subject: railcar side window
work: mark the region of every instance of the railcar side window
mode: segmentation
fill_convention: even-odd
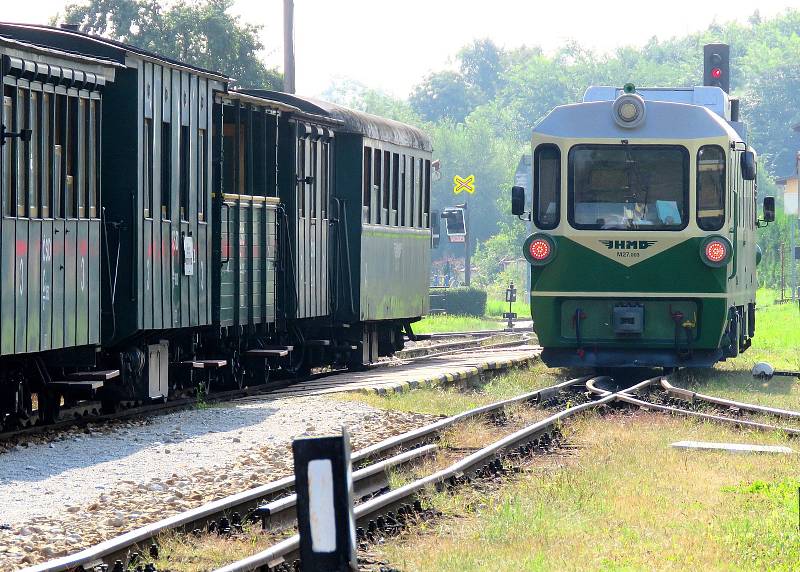
[[[205,205],[207,192],[206,188],[208,155],[206,139],[206,133],[205,129],[198,129],[198,149],[197,172],[197,199],[198,221],[202,222],[205,221]]]
[[[363,187],[362,210],[362,221],[365,223],[369,223],[370,219],[370,206],[371,184],[371,176],[372,166],[371,168],[372,150],[370,147],[364,147],[363,154]]]
[[[699,149],[697,160],[697,224],[703,230],[712,231],[721,229],[724,223],[725,213],[725,177],[726,161],[725,154],[722,148],[718,146],[704,146]]]
[[[431,164],[430,160],[425,160],[424,181],[424,222],[423,227],[430,228],[430,211],[431,187],[430,189],[431,181]]]
[[[98,120],[97,113],[97,100],[88,100],[88,111],[86,125],[86,147],[84,153],[86,158],[87,202],[88,216],[91,218],[99,218],[99,213],[98,201],[99,193],[97,175],[97,153],[99,137],[97,124]]]
[[[153,170],[152,166],[153,148],[153,123],[151,118],[145,118],[144,121],[143,146],[144,150],[143,163],[143,187],[144,209],[144,218],[152,217],[153,189]]]
[[[39,216],[39,184],[40,162],[40,142],[41,140],[39,126],[40,108],[39,101],[39,93],[32,91],[30,93],[30,118],[28,126],[31,130],[31,140],[28,145],[29,149],[28,155],[29,161],[28,175],[29,181],[28,189],[29,193],[28,201],[29,205],[29,212],[28,217],[35,218]]]
[[[373,175],[371,199],[372,211],[372,215],[371,222],[374,223],[380,224],[381,220],[381,195],[380,191],[382,179],[382,153],[380,149],[375,149],[373,163],[374,170]]]
[[[298,214],[301,218],[305,216],[306,204],[305,205],[306,195],[305,173],[306,171],[306,144],[305,139],[299,137],[297,144],[297,183]]]
[[[171,220],[171,215],[172,170],[172,148],[171,123],[166,122],[162,122],[161,127],[161,214],[162,220]]]
[[[65,136],[66,146],[64,150],[64,158],[66,166],[65,191],[66,203],[66,218],[77,218],[76,181],[75,173],[76,163],[75,159],[77,143],[78,111],[78,100],[74,97],[67,97],[67,128]]]
[[[28,215],[27,203],[28,199],[29,177],[27,161],[29,144],[24,142],[19,138],[14,138],[14,146],[16,151],[17,163],[17,172],[16,199],[17,203],[16,216],[25,217]],[[17,94],[16,109],[17,118],[15,132],[25,128],[29,125],[29,114],[30,108],[28,96],[28,92],[18,88]]]
[[[318,155],[318,142],[313,140],[309,140],[310,150],[310,168],[311,184],[308,185],[310,193],[310,218],[317,218],[317,189],[319,184],[317,167]]]
[[[14,195],[12,186],[13,182],[12,173],[12,145],[8,144],[2,146],[3,164],[3,214],[7,216],[13,216]],[[11,88],[5,87],[3,102],[3,115],[2,120],[7,130],[12,130],[13,107],[12,103]]]
[[[329,192],[329,181],[330,177],[329,168],[329,160],[330,146],[329,142],[325,141],[321,143],[321,166],[320,170],[321,216],[322,219],[327,219],[328,200]]]
[[[190,215],[189,210],[190,180],[190,155],[189,126],[181,126],[179,132],[179,158],[180,162],[179,181],[179,216],[181,221],[188,221]]]
[[[415,169],[416,161],[415,157],[410,157],[410,171],[409,175],[410,181],[410,207],[407,220],[407,224],[410,228],[415,226],[416,204],[416,173]]]
[[[51,190],[52,186],[51,173],[51,144],[52,138],[51,134],[52,116],[52,95],[49,93],[42,93],[42,108],[41,125],[42,129],[41,150],[42,175],[41,180],[41,216],[48,219],[51,215],[50,209],[51,201]]]
[[[384,151],[383,162],[384,167],[383,171],[382,192],[382,200],[381,223],[385,225],[390,224],[390,202],[391,180],[391,151]]]
[[[688,150],[679,146],[635,145],[577,145],[570,150],[568,166],[569,200],[569,221],[573,228],[603,230],[664,230],[677,231],[688,225],[689,161]],[[534,205],[541,213],[543,209],[540,200],[540,205]],[[534,185],[540,184],[538,176]]]
[[[561,178],[560,169],[560,150],[556,145],[544,144],[537,147],[534,161],[535,167],[533,197],[533,212],[534,222],[537,227],[544,230],[554,229],[558,224],[560,217]]]
[[[399,224],[398,215],[399,217],[398,208],[399,180],[400,174],[400,158],[398,153],[393,153],[392,158],[392,178],[391,201],[390,224],[395,225]]]
[[[407,158],[405,154],[401,154],[400,161],[400,181],[398,202],[399,208],[398,216],[399,226],[406,226],[407,208],[406,204],[407,194],[407,179],[406,174],[407,162]]]

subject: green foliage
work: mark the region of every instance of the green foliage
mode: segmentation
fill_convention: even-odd
[[[241,85],[268,88],[279,88],[282,83],[281,75],[276,70],[267,68],[257,55],[264,48],[258,37],[261,27],[243,23],[238,16],[232,16],[226,12],[233,4],[233,0],[179,0],[165,7],[158,0],[89,0],[89,3],[73,3],[66,6],[63,13],[53,18],[51,23],[65,22],[79,24],[81,31],[110,38],[200,67],[229,75]]]
[[[440,290],[432,291],[432,294],[439,295],[444,293],[443,298],[437,298],[436,304],[437,308],[444,309],[448,315],[455,315],[480,317],[485,316],[487,295],[485,291],[476,288],[468,287],[461,287],[459,288],[449,288],[445,290]]]

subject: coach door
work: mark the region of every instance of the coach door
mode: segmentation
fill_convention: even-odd
[[[329,315],[328,247],[329,243],[329,231],[328,218],[332,133],[327,129],[298,122],[296,144],[296,210],[295,208],[297,256],[296,266],[297,302],[297,318],[303,318]]]

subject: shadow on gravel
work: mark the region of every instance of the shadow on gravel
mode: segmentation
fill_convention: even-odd
[[[81,469],[114,462],[151,449],[153,457],[148,462],[156,462],[161,448],[165,446],[184,451],[188,457],[198,452],[197,447],[202,447],[203,443],[192,444],[191,440],[214,433],[223,434],[261,423],[268,419],[279,410],[267,402],[242,404],[237,406],[217,406],[204,409],[186,410],[151,418],[143,425],[105,427],[101,426],[48,443],[33,443],[26,447],[14,449],[0,455],[0,489],[14,481],[41,481],[75,469]],[[253,441],[235,445],[236,433],[226,442],[237,447],[253,445]],[[113,465],[98,467],[99,472],[113,471]]]

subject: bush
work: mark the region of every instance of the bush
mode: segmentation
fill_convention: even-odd
[[[476,288],[468,287],[460,287],[458,288],[437,289],[430,292],[434,296],[431,301],[431,309],[443,309],[448,315],[464,315],[480,317],[485,316],[487,295],[485,291]]]

